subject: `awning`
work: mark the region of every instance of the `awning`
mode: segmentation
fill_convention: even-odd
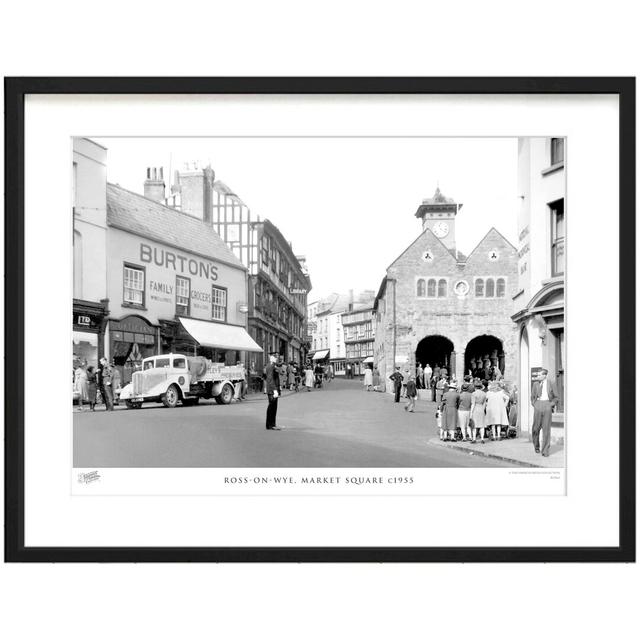
[[[317,351],[313,356],[312,360],[317,361],[315,360],[320,360],[324,359],[328,356],[329,352],[329,350],[323,350],[321,351]]]
[[[255,352],[261,352],[263,351],[247,332],[243,327],[191,319],[183,318],[179,319],[184,328],[200,345],[225,350],[233,350]]]
[[[363,360],[363,364],[373,363],[374,361],[373,357],[371,355]]]

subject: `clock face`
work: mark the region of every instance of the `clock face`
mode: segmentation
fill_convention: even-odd
[[[434,224],[433,229],[434,234],[439,238],[444,238],[449,232],[449,225],[445,222],[441,221]]]

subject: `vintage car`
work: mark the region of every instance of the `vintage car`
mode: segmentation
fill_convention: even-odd
[[[241,386],[245,381],[245,371],[243,366],[226,366],[220,363],[215,363],[204,357],[170,353],[147,358],[142,361],[142,370],[133,373],[132,380],[120,391],[120,400],[125,402],[128,409],[140,408],[144,402],[162,402],[166,407],[173,408],[180,402],[185,406],[198,404],[200,398],[213,399],[219,404],[229,404],[233,398],[241,393]]]

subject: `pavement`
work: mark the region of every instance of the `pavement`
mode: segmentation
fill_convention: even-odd
[[[403,410],[404,404],[395,404],[390,394],[365,391],[361,381],[336,379],[320,389],[283,392],[278,408],[278,423],[285,428],[281,431],[267,431],[265,427],[266,395],[251,393],[246,401],[219,406],[213,401],[201,401],[197,406],[168,409],[159,404],[145,404],[141,409],[131,410],[121,407],[110,413],[100,407],[94,412],[74,412],[73,454],[75,467],[299,467],[407,468],[436,467],[513,467],[528,463],[523,453],[515,454],[509,441],[487,444],[483,455],[465,450],[463,445],[444,446],[437,437],[433,402],[419,400],[414,414]]]

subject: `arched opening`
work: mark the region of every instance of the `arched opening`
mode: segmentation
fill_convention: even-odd
[[[453,363],[453,358],[454,344],[446,337],[439,335],[430,335],[421,340],[417,346],[416,353],[416,365],[419,363],[424,366],[428,363],[433,369],[436,365],[445,366],[451,374]]]
[[[485,368],[497,366],[503,375],[505,368],[505,356],[502,343],[499,339],[494,336],[485,334],[476,337],[469,341],[465,350],[465,374],[471,371],[474,376],[483,377]]]

